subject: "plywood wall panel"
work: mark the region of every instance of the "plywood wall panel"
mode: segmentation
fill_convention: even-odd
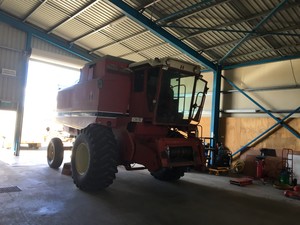
[[[270,127],[276,123],[272,118],[237,118],[230,117],[226,118],[220,118],[219,136],[219,140],[223,142],[225,146],[229,148],[233,152],[235,152],[244,146],[249,142],[259,135],[265,131]],[[250,147],[259,148],[270,148],[277,149],[290,148],[296,151],[300,151],[300,140],[291,133],[286,129],[279,126],[271,132],[267,134],[264,138],[251,145]],[[288,125],[299,133],[300,131],[300,118],[293,118],[288,121]],[[205,135],[209,135],[210,127],[210,118],[203,118],[201,122],[203,129]]]
[[[200,134],[198,134],[202,137],[210,137],[210,121],[211,121],[210,117],[203,117],[202,119],[201,117],[200,125],[202,128],[202,136],[200,130],[201,130],[199,126],[199,130]]]

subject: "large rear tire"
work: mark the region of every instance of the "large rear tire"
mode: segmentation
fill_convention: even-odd
[[[160,170],[153,172],[151,172],[151,175],[155,178],[162,181],[174,181],[179,180],[183,175],[184,177],[184,169],[182,168],[161,168]]]
[[[49,167],[56,169],[58,169],[61,165],[63,161],[64,155],[64,150],[62,141],[58,138],[52,138],[49,143],[47,149],[47,160]]]
[[[112,184],[114,179],[117,172],[117,161],[118,157],[117,148],[117,144],[113,133],[111,129],[107,127],[97,124],[91,124],[86,128],[82,131],[76,139],[72,151],[72,156],[71,160],[72,172],[73,181],[78,188],[84,191],[96,191],[107,187]]]

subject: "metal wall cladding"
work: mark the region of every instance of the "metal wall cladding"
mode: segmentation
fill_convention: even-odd
[[[3,102],[7,102],[12,104],[13,106],[12,110],[16,110],[16,108],[21,96],[22,87],[21,87],[24,74],[23,69],[24,63],[26,59],[25,52],[26,38],[26,33],[19,30],[13,28],[3,23],[0,23],[0,85],[0,109],[7,104],[2,104]],[[35,37],[32,37],[32,47],[40,50],[66,56],[77,58],[72,54],[65,51],[49,43]],[[15,71],[16,75],[4,73],[1,72],[6,69],[13,72]]]
[[[268,110],[291,111],[299,107],[299,99],[300,91],[299,87],[300,77],[300,68],[299,59],[289,60],[264,64],[238,68],[231,70],[225,70],[223,74],[225,76],[239,87],[243,89],[251,89],[253,90],[246,93],[251,97]],[[232,91],[223,95],[223,102],[221,106],[224,109],[260,109],[250,101],[249,101],[239,92],[235,92],[233,87],[223,80],[222,81],[221,89],[224,91]],[[295,114],[294,117],[300,117],[300,114]],[[268,54],[261,57],[267,58]],[[260,114],[261,116],[265,116],[264,114]],[[238,115],[230,115],[234,117]]]
[[[32,48],[34,48],[45,51],[49,52],[66,56],[78,58],[72,54],[51,44],[38,38],[34,37],[32,39]]]
[[[14,28],[10,27],[10,26],[0,22],[0,34],[1,32],[0,39],[0,46],[2,46],[20,51],[24,50],[25,46],[25,44],[26,34],[23,32]]]
[[[0,23],[0,29],[1,33],[0,38],[0,102],[6,102],[17,103],[19,99],[20,95],[20,89],[21,91],[20,85],[22,77],[22,64],[24,57],[24,52],[26,36],[24,32],[17,30],[7,25]],[[5,71],[3,75],[2,71],[5,70],[15,71],[16,75],[8,75]]]

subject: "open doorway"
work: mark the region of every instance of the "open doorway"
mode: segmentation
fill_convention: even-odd
[[[59,125],[55,123],[56,111],[56,98],[58,90],[75,84],[79,79],[80,73],[79,69],[72,69],[39,61],[31,60],[29,62],[27,83],[25,95],[25,103],[21,145],[21,150],[27,150],[22,153],[22,157],[16,157],[12,154],[13,148],[16,119],[16,111],[0,110],[0,160],[10,165],[37,165],[46,163],[46,149],[51,135],[56,135],[56,132],[61,131]],[[45,130],[49,127],[50,131]]]
[[[4,110],[0,110],[0,125],[1,123],[0,130],[0,149],[10,149],[12,146],[13,140],[14,138],[15,128],[14,124],[16,123],[16,111]]]
[[[21,148],[37,149],[44,148],[47,146],[50,136],[55,136],[55,133],[61,132],[61,128],[59,124],[57,124],[55,120],[56,114],[56,98],[58,90],[65,88],[74,84],[79,80],[80,72],[78,69],[73,69],[46,63],[40,61],[30,60],[29,62],[27,83],[25,95],[25,103],[22,134]]]

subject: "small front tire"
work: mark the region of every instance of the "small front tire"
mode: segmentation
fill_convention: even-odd
[[[64,155],[64,150],[62,141],[58,138],[52,138],[49,143],[47,149],[47,160],[49,167],[56,169],[58,169],[61,165],[63,161]]]

